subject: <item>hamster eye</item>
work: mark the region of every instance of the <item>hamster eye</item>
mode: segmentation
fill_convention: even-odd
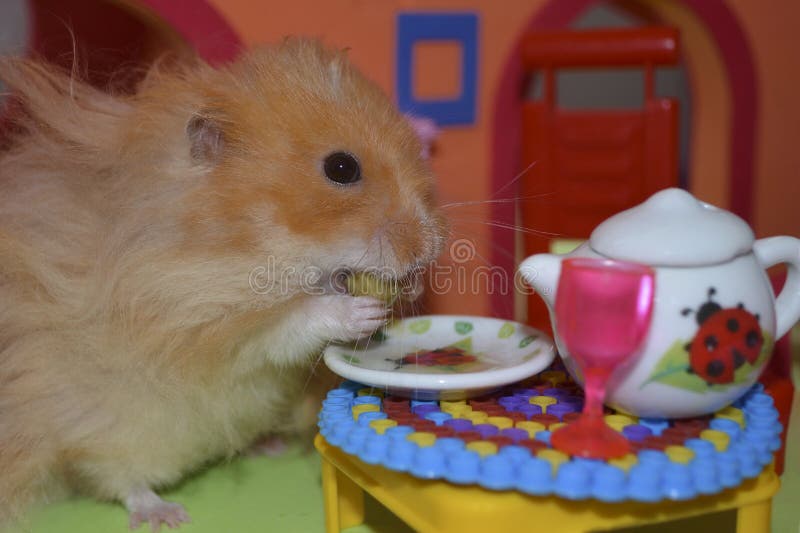
[[[359,163],[353,155],[345,152],[335,152],[328,155],[324,161],[324,171],[327,178],[332,181],[341,184],[350,184],[361,180],[361,171]]]

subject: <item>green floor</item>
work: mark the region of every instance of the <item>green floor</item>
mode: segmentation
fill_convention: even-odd
[[[180,528],[183,533],[295,533],[309,533],[322,532],[324,528],[319,460],[315,453],[293,450],[280,458],[246,457],[214,468],[186,482],[176,490],[165,494],[166,498],[180,502],[186,507],[194,522]],[[51,505],[33,514],[25,533],[124,533],[128,531],[126,513],[119,505],[94,503],[87,500],[75,500]],[[772,532],[777,533],[797,532],[800,521],[800,393],[794,399],[793,414],[787,448],[787,467],[782,479],[783,485],[774,502]],[[372,502],[367,503],[367,525],[350,529],[347,533],[396,533],[408,530],[395,517]],[[646,530],[660,532],[673,531],[687,533],[712,530],[716,533],[732,531],[735,523],[731,516],[720,516],[704,522],[694,520]],[[800,384],[800,361],[795,361],[794,369],[795,383]]]

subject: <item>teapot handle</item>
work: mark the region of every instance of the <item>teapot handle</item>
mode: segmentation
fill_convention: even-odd
[[[776,329],[776,340],[784,335],[800,318],[800,239],[786,236],[778,236],[757,240],[754,244],[754,253],[762,268],[766,269],[780,263],[786,263],[788,268],[787,277],[783,288],[775,301]]]

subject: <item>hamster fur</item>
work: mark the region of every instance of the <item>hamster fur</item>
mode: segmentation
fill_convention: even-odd
[[[251,51],[226,68],[214,69],[198,60],[183,68],[152,68],[135,95],[113,97],[39,62],[16,59],[0,59],[0,79],[14,92],[15,132],[0,157],[0,517],[6,520],[56,487],[68,487],[100,499],[124,502],[134,525],[141,521],[174,525],[188,519],[181,506],[160,500],[153,492],[211,460],[235,454],[264,432],[291,432],[298,429],[290,408],[302,393],[312,359],[330,340],[348,340],[372,332],[384,322],[387,309],[375,299],[304,290],[297,272],[383,267],[401,277],[434,258],[443,247],[445,223],[435,204],[433,179],[413,130],[378,88],[357,72],[342,55],[312,41],[296,40]],[[323,158],[337,150],[353,154],[360,163],[363,179],[345,186],[325,178]],[[253,288],[254,271],[260,275],[259,290]]]

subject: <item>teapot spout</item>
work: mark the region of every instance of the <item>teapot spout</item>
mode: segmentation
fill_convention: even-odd
[[[522,278],[534,288],[536,292],[544,301],[548,307],[552,311],[558,281],[561,269],[561,263],[564,257],[559,255],[549,254],[537,254],[527,258],[520,264],[519,271]]]

